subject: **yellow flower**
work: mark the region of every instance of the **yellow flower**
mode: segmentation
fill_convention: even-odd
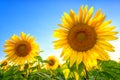
[[[38,44],[35,43],[35,38],[31,36],[30,35],[30,34],[27,35],[23,32],[22,31],[20,37],[19,37],[15,34],[9,39],[11,40],[7,40],[4,46],[5,48],[4,52],[7,54],[7,60],[9,60],[9,61],[14,63],[12,64],[19,64],[19,65],[23,64],[27,62],[27,63],[33,61],[34,59],[34,57],[38,55],[37,53],[39,52],[39,48]]]
[[[61,68],[62,66],[62,64],[60,62],[58,65],[58,68]]]
[[[49,69],[53,69],[53,70],[57,68],[59,63],[59,62],[56,56],[48,56],[47,61],[49,62],[47,63],[46,64],[46,68]]]
[[[2,60],[0,63],[0,65],[5,66],[6,66],[10,63],[6,60]]]
[[[9,62],[7,61],[9,60],[4,59],[6,60],[2,60],[0,63],[0,67],[1,65],[2,69],[7,70],[10,66]]]
[[[68,69],[63,69],[63,72],[65,79],[66,80],[68,79],[70,72],[70,70]]]
[[[117,34],[117,32],[113,31],[115,28],[115,26],[110,26],[109,24],[113,21],[109,20],[105,21],[105,15],[100,11],[102,10],[98,10],[92,18],[92,16],[94,9],[94,7],[91,7],[88,11],[88,6],[82,7],[84,6],[81,6],[77,16],[73,10],[70,10],[70,15],[65,12],[63,17],[62,18],[62,24],[59,24],[57,25],[61,27],[57,29],[56,29],[54,33],[54,37],[59,38],[59,40],[55,41],[54,42],[55,49],[62,48],[63,48],[61,55],[62,58],[63,56],[63,60],[67,60],[70,59],[70,68],[75,62],[78,69],[78,66],[82,61],[86,67],[87,70],[95,66],[97,66],[97,59],[102,60],[109,60],[110,57],[109,56],[107,52],[108,51],[114,51],[114,47],[107,41],[114,40],[115,40],[118,38],[113,35]]]

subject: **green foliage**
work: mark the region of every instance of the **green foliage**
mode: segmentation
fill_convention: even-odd
[[[115,61],[110,60],[108,61],[98,61],[98,67],[97,69],[93,69],[90,71],[86,71],[85,68],[84,64],[82,62],[78,67],[78,69],[77,69],[75,64],[71,67],[69,67],[69,61],[68,61],[62,65],[63,66],[54,70],[49,69],[49,70],[46,69],[44,65],[46,65],[44,64],[49,62],[47,61],[42,59],[42,57],[38,56],[36,57],[34,57],[38,60],[32,63],[29,63],[24,65],[22,70],[20,69],[21,67],[20,65],[16,66],[12,65],[12,66],[7,67],[7,69],[3,68],[6,66],[0,66],[0,80],[120,80],[120,63],[119,63]],[[34,65],[35,64],[37,65]]]
[[[115,61],[110,60],[108,61],[99,61],[98,65],[99,63],[99,68],[98,69],[94,69],[89,72],[89,76],[90,80],[120,80],[120,63],[115,62]]]
[[[38,61],[42,61],[43,60],[41,56],[37,56],[35,57]]]
[[[21,75],[23,72],[19,70],[19,66],[11,66],[8,70],[4,71],[0,71],[0,73],[2,73],[1,77],[0,75],[0,80],[10,80],[14,79],[15,80],[20,80],[25,78]]]
[[[34,57],[38,60],[32,63],[24,64],[24,66],[15,66],[13,65],[8,68],[6,69],[8,70],[3,69],[4,66],[0,66],[0,80],[65,80],[64,77],[63,73],[62,72],[62,68],[58,68],[55,70],[48,70],[44,67],[44,63],[47,63],[48,61],[42,59],[42,57],[38,56]],[[23,67],[22,71],[20,68],[22,67]],[[34,65],[35,64],[37,65]]]

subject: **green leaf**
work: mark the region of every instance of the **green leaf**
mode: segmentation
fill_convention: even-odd
[[[77,73],[80,74],[81,74],[82,71],[83,73],[84,68],[84,64],[82,63],[80,63],[78,67]]]
[[[35,57],[38,61],[42,61],[42,57],[40,56],[35,56]]]
[[[120,80],[120,75],[119,77],[120,73],[120,64],[118,62],[111,60],[107,61],[100,61],[98,62],[99,68],[100,69],[95,69],[90,71],[89,74],[89,78],[91,78],[91,80],[93,80],[93,78],[97,80],[102,80],[100,79],[105,80]]]
[[[51,63],[51,62],[47,60],[43,60],[40,62],[45,63]]]
[[[4,77],[8,77],[13,75],[14,73],[13,74],[14,70],[14,66],[11,67],[11,68],[4,73]]]

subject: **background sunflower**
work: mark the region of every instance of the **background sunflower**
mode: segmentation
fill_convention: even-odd
[[[56,56],[48,56],[47,59],[48,63],[46,63],[46,68],[49,69],[54,69],[58,68],[59,61],[58,60]]]
[[[6,42],[4,46],[5,50],[4,51],[6,54],[7,60],[8,60],[13,63],[16,64],[23,64],[27,62],[27,63],[33,61],[35,56],[37,56],[39,52],[39,47],[37,43],[35,42],[35,38],[29,35],[30,34],[27,35],[23,32],[22,31],[20,37],[18,37],[18,36],[14,34],[9,40],[6,40]]]

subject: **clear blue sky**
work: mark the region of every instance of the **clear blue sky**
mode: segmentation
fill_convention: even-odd
[[[6,54],[2,52],[3,50],[3,44],[6,42],[4,41],[8,39],[14,34],[15,34],[19,35],[22,31],[26,33],[30,33],[32,35],[36,37],[37,41],[40,45],[40,48],[45,51],[42,54],[41,52],[41,56],[45,57],[48,55],[52,54],[59,55],[60,50],[54,50],[53,47],[52,41],[56,40],[52,36],[54,29],[58,27],[57,24],[62,22],[60,20],[64,12],[68,12],[69,14],[69,10],[72,9],[77,13],[81,5],[88,5],[88,7],[94,6],[96,12],[100,7],[107,17],[106,19],[111,19],[113,20],[112,25],[114,25],[117,27],[117,31],[120,31],[120,1],[118,0],[0,0],[0,59],[3,59],[5,55]]]

